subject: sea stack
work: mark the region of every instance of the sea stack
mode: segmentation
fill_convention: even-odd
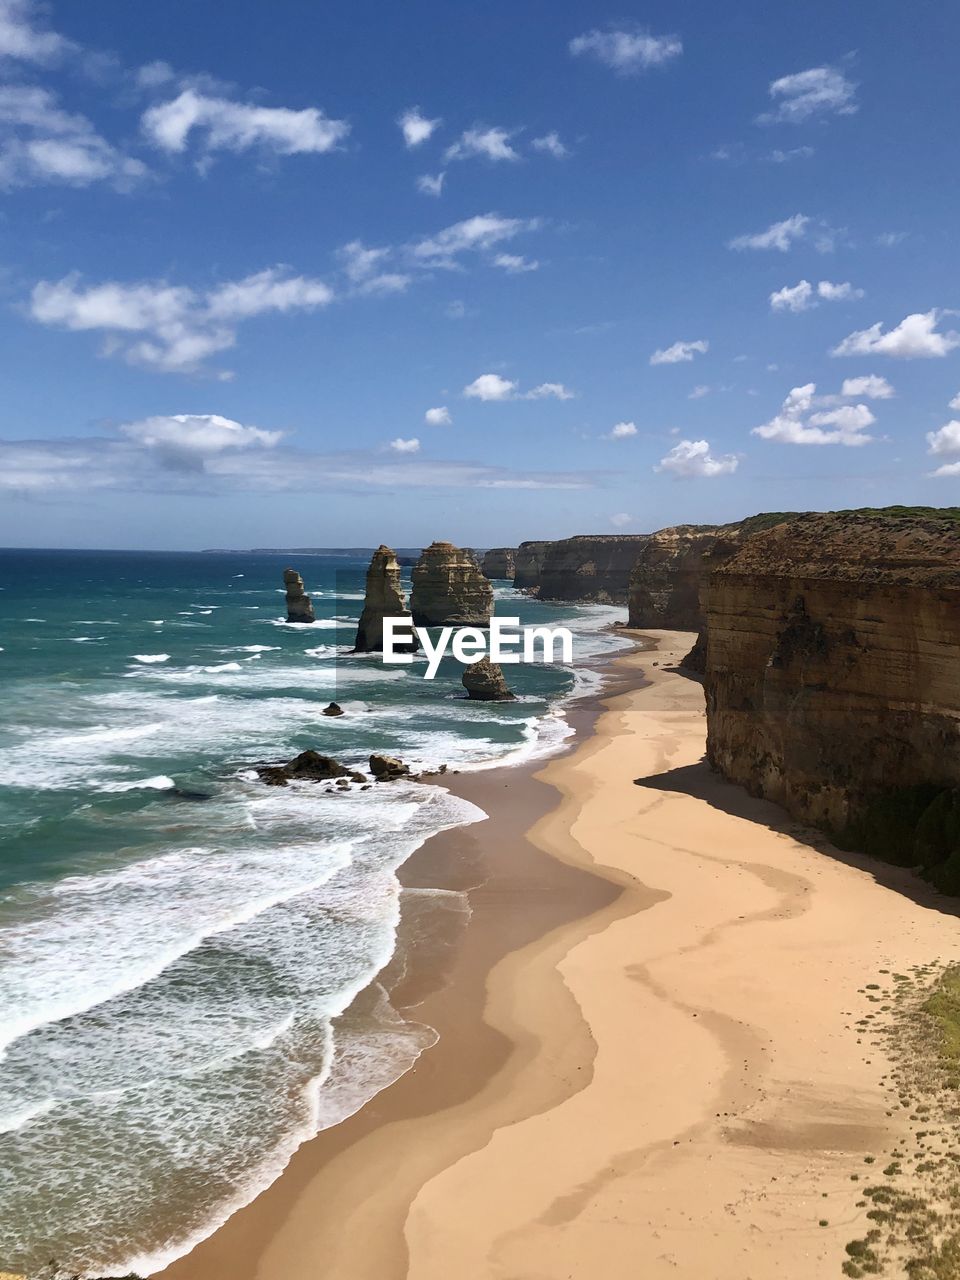
[[[465,667],[462,678],[462,683],[467,692],[469,699],[483,701],[503,701],[512,700],[516,697],[507,686],[501,666],[492,662],[485,656],[476,662]]]
[[[473,554],[448,542],[434,542],[424,550],[412,573],[413,586],[411,604],[414,624],[418,626],[459,625],[488,626],[493,608],[493,593],[489,582],[483,575]]]
[[[381,652],[383,647],[383,618],[388,617],[410,617],[400,579],[400,567],[395,551],[382,543],[373,554],[367,573],[363,611],[360,618],[353,652]],[[409,644],[394,646],[411,651],[418,647],[418,643],[414,637]]]
[[[505,547],[486,550],[482,562],[482,572],[487,579],[513,579],[516,571],[514,549]]]
[[[298,572],[291,568],[286,568],[283,572],[283,579],[286,590],[287,622],[309,624],[315,622],[315,616],[311,598],[305,593],[302,577]]]

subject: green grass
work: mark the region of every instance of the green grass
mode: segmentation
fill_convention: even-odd
[[[924,1004],[924,1010],[934,1018],[941,1036],[941,1055],[954,1067],[960,1066],[960,966],[955,966],[946,971],[937,988]]]

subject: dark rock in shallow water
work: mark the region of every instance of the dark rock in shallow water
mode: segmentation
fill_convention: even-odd
[[[515,696],[508,687],[501,667],[490,662],[489,658],[484,657],[464,668],[462,683],[471,700],[500,701],[513,700]]]
[[[315,621],[315,614],[310,596],[305,593],[303,581],[300,574],[290,567],[283,570],[283,579],[286,590],[287,622],[310,624]]]
[[[375,754],[370,756],[369,763],[370,770],[377,782],[384,782],[411,777],[410,768],[397,758]]]
[[[257,773],[267,785],[284,786],[291,781],[319,781],[337,778],[358,782],[365,782],[364,776],[347,768],[334,759],[312,750],[308,750],[301,753],[287,764],[258,766]]]
[[[323,715],[329,717],[337,717],[345,714],[340,705],[335,702],[331,702],[321,713]]]

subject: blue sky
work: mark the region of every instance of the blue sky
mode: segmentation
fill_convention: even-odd
[[[442,537],[474,545],[728,519],[767,509],[957,502],[960,489],[960,333],[956,239],[959,9],[952,4],[704,2],[603,6],[560,0],[411,3],[170,0],[161,5],[0,0],[0,371],[0,545],[167,547],[420,543]]]

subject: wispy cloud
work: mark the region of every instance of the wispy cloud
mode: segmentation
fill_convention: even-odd
[[[735,250],[775,250],[786,253],[793,244],[805,238],[811,223],[810,217],[802,214],[797,214],[775,223],[762,232],[740,235],[729,242],[728,247]]]
[[[63,36],[44,27],[39,20],[40,8],[31,0],[0,0],[0,59],[7,59],[27,63],[46,65],[54,63],[78,47]]]
[[[475,126],[464,131],[458,141],[449,146],[444,154],[447,161],[462,160],[480,157],[496,162],[506,161],[515,162],[521,159],[520,155],[510,143],[517,131],[494,127]]]
[[[835,114],[846,115],[855,113],[858,109],[855,100],[856,86],[836,67],[820,66],[776,79],[769,84],[769,94],[775,105],[772,110],[759,116],[758,123],[801,123],[811,118]]]
[[[711,454],[709,441],[703,440],[694,441],[683,439],[668,452],[653,469],[658,472],[666,472],[682,478],[710,478],[733,473],[738,469],[739,461],[735,455],[725,455],[721,457],[715,457]]]
[[[533,259],[529,259],[521,255],[499,253],[493,259],[493,263],[504,270],[509,274],[521,274],[536,271],[539,267],[539,262]]]
[[[576,394],[561,383],[544,383],[526,392],[520,392],[518,381],[506,379],[496,373],[488,373],[479,376],[471,383],[464,387],[462,395],[467,398],[488,402],[515,400],[538,400],[547,399],[568,400],[574,398]]]
[[[821,301],[849,301],[861,299],[864,295],[864,291],[853,286],[850,282],[836,283],[825,280],[818,282],[816,286],[804,279],[794,286],[787,286],[770,294],[769,300],[771,309],[777,311],[801,312],[815,308]]]
[[[418,191],[422,194],[437,197],[441,196],[445,178],[445,172],[441,172],[435,175],[425,174],[419,175],[416,179],[416,186]]]
[[[345,272],[353,287],[353,292],[361,294],[386,294],[404,292],[413,278],[407,273],[384,269],[395,253],[390,247],[370,248],[358,240],[354,240],[341,247],[338,253]]]
[[[552,156],[558,159],[567,158],[570,154],[568,147],[562,142],[557,132],[552,131],[544,135],[533,139],[530,144],[532,149]]]
[[[649,363],[654,366],[659,365],[689,362],[693,360],[696,354],[705,354],[709,348],[709,343],[705,340],[696,340],[694,341],[679,341],[664,349],[658,349],[650,356]]]
[[[711,393],[711,386],[702,384],[694,386],[688,395],[688,399],[697,400],[705,397]]]
[[[458,265],[458,258],[465,253],[489,252],[522,233],[533,231],[540,225],[539,219],[506,218],[492,212],[469,218],[454,224],[429,237],[414,242],[410,247],[410,255],[415,262],[422,266],[452,268]]]
[[[937,308],[925,313],[910,314],[894,328],[884,333],[881,322],[849,335],[830,352],[834,356],[882,355],[894,358],[942,358],[960,346],[960,333],[950,330],[940,333],[937,328],[941,317],[946,313]]]
[[[282,156],[304,153],[322,154],[334,150],[346,137],[351,127],[346,121],[329,118],[315,106],[301,110],[253,105],[212,96],[187,87],[173,100],[151,106],[142,116],[142,129],[148,141],[157,148],[171,154],[185,152],[194,131],[199,136],[201,152],[207,155],[217,151],[241,152],[256,148]]]
[[[570,40],[569,52],[575,56],[588,56],[608,66],[621,75],[631,75],[664,65],[681,55],[683,47],[681,40],[676,35],[656,36],[638,27],[594,29]]]
[[[269,312],[309,311],[329,304],[334,294],[325,281],[291,274],[283,267],[274,267],[200,293],[189,287],[172,285],[162,280],[129,284],[116,282],[84,286],[76,273],[54,282],[40,281],[32,291],[29,313],[40,324],[76,331],[91,331],[104,333],[103,355],[118,354],[129,363],[144,366],[159,372],[198,373],[210,357],[235,345],[239,322]]]
[[[421,112],[419,107],[412,107],[406,111],[398,118],[397,123],[402,132],[405,144],[408,148],[413,149],[427,142],[442,122],[440,118],[432,119],[426,118]]]
[[[629,513],[619,512],[609,516],[609,522],[615,528],[625,528],[634,523],[635,523],[635,517]]]

